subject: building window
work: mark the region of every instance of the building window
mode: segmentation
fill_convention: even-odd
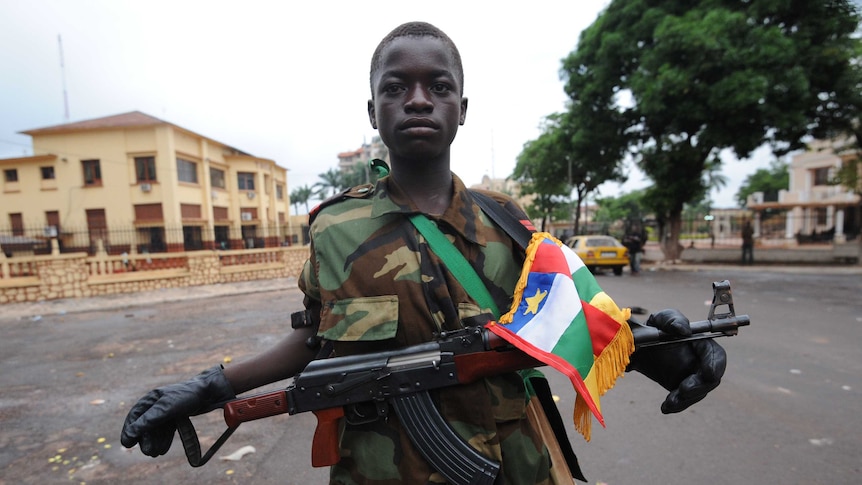
[[[41,172],[41,176],[43,180],[51,180],[55,179],[55,171],[53,166],[42,166],[44,167],[40,167]]]
[[[241,221],[252,221],[257,219],[257,208],[252,208],[248,207],[246,208],[242,208],[240,213]]]
[[[254,173],[246,172],[240,172],[237,174],[238,180],[238,186],[239,190],[246,190],[251,191],[255,190],[255,185],[254,181],[255,175]]]
[[[214,226],[214,236],[216,248],[225,250],[230,248],[229,231],[229,226]]]
[[[90,242],[90,253],[95,254],[101,240],[103,248],[107,249],[109,245],[106,217],[105,209],[86,209],[86,217]]]
[[[18,182],[18,174],[17,169],[5,169],[4,172],[5,181],[8,183]]]
[[[137,229],[139,241],[144,241],[138,247],[138,252],[143,253],[155,253],[166,252],[165,233],[164,227],[148,227]]]
[[[202,228],[198,226],[183,226],[183,235],[184,251],[202,250],[203,248]]]
[[[276,184],[276,197],[279,201],[284,199],[284,186],[280,184]]]
[[[98,186],[102,185],[101,173],[99,160],[83,160],[82,163],[84,178],[84,186]]]
[[[24,236],[24,232],[23,217],[21,213],[10,213],[9,215],[12,232],[12,236]]]
[[[138,182],[153,182],[157,180],[156,175],[155,156],[147,156],[143,157],[134,157],[137,179]]]
[[[225,179],[225,173],[223,170],[211,167],[210,168],[210,180],[211,186],[219,188],[224,189],[226,188]]]
[[[164,220],[162,204],[160,203],[154,203],[150,204],[138,204],[134,205],[135,221],[138,222],[145,222],[162,221]]]
[[[177,162],[178,180],[183,182],[198,184],[197,163],[179,158],[177,158]]]
[[[221,207],[213,206],[213,216],[214,220],[219,221],[229,221],[228,211],[228,207]]]
[[[60,231],[60,220],[59,211],[46,211],[45,213],[47,226],[54,229],[49,229],[50,234],[51,232],[52,237],[56,237]]]
[[[828,167],[818,168],[813,170],[813,185],[818,186],[830,185],[829,181],[830,179],[830,171]]]
[[[202,214],[201,205],[197,204],[190,204],[180,203],[181,212],[181,216],[183,220],[190,219],[198,220],[202,219]]]

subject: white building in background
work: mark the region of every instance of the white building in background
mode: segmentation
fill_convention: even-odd
[[[861,231],[858,225],[860,206],[860,196],[843,186],[831,183],[842,165],[856,156],[855,150],[851,149],[851,141],[825,141],[819,140],[809,144],[807,150],[793,156],[789,168],[790,176],[789,189],[780,191],[776,200],[768,200],[761,191],[748,196],[747,206],[755,215],[755,236],[762,232],[761,222],[765,211],[785,211],[784,237],[802,242],[831,240],[837,243],[845,242],[848,238],[857,237]]]

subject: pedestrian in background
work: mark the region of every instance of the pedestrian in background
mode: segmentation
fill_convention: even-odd
[[[622,243],[629,250],[630,266],[632,275],[637,275],[640,271],[642,256],[647,238],[646,232],[640,224],[636,223],[631,225],[624,237]]]
[[[749,220],[745,220],[742,230],[742,265],[752,265],[754,260],[753,255],[754,240],[753,233],[754,235],[753,228]]]

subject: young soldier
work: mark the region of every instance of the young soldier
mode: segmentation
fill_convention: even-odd
[[[410,223],[408,216],[419,212],[434,221],[472,265],[500,308],[509,308],[524,257],[522,250],[481,212],[461,180],[450,171],[450,146],[460,125],[464,124],[468,103],[463,94],[464,80],[459,52],[448,36],[430,24],[414,22],[397,27],[381,41],[371,60],[371,100],[367,103],[370,121],[389,149],[392,172],[374,186],[358,187],[322,204],[311,216],[311,254],[300,279],[310,324],[296,329],[270,351],[223,369],[215,366],[191,380],[151,391],[132,408],[123,427],[122,444],[128,447],[138,444],[149,457],[166,453],[171,443],[177,418],[205,412],[237,394],[296,375],[317,352],[305,344],[310,337],[321,336],[338,356],[392,349],[430,341],[436,333],[489,319]],[[516,372],[432,393],[441,413],[461,437],[485,456],[502,463],[500,474],[507,484],[551,483],[548,452],[526,418],[524,382]],[[388,419],[359,424],[343,423],[340,445],[340,462],[331,468],[331,484],[441,483],[445,481],[418,453],[393,413]],[[662,406],[663,412],[678,412],[701,399],[720,382],[725,363],[724,350],[709,339],[695,343],[653,348],[650,353],[635,352],[631,365],[672,391]],[[688,320],[676,310],[665,310],[650,317],[649,323],[671,332],[690,333]],[[506,209],[523,221],[527,216],[506,196],[488,193]]]

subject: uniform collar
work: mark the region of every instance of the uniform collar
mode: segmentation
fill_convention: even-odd
[[[451,204],[441,216],[425,215],[439,225],[442,223],[465,239],[482,246],[486,245],[486,239],[481,231],[476,229],[484,226],[480,216],[481,210],[478,205],[474,203],[472,197],[460,178],[453,173],[453,196]],[[399,185],[390,176],[379,180],[375,189],[372,204],[371,218],[397,213],[408,215],[421,213]]]

